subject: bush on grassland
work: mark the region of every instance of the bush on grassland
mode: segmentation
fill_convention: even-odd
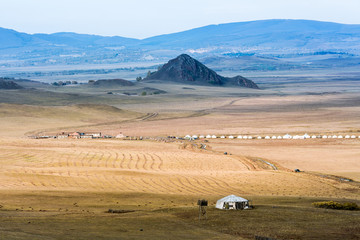
[[[332,209],[341,210],[360,210],[360,207],[355,203],[351,202],[341,203],[333,201],[329,201],[325,202],[316,202],[312,203],[313,205],[314,206],[320,208]]]

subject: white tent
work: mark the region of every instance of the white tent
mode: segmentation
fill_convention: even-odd
[[[221,209],[235,209],[233,210],[240,209],[248,209],[249,207],[249,202],[248,200],[238,196],[234,195],[229,195],[217,201],[216,206],[216,208]]]
[[[183,138],[187,139],[191,139],[191,136],[189,135],[187,135]]]
[[[288,134],[287,134],[283,136],[283,139],[292,139],[292,136]]]

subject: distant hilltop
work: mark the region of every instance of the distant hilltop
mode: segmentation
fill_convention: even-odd
[[[235,86],[258,89],[260,88],[252,81],[241,76],[237,76],[232,78],[224,77],[219,75],[214,71],[210,69],[200,62],[186,54],[182,54],[176,58],[171,60],[157,71],[151,74],[143,80],[159,80],[172,81],[190,84],[203,85],[226,86]]]
[[[217,58],[236,59],[247,58],[246,64],[251,61],[257,63],[243,68],[250,70],[287,69],[315,67],[316,63],[319,68],[334,67],[342,58],[341,64],[347,66],[358,66],[360,59],[360,25],[352,24],[344,24],[306,20],[273,19],[275,20],[264,20],[210,25],[181,32],[156,36],[144,39],[125,38],[120,36],[108,37],[73,33],[33,34],[21,33],[10,29],[0,28],[0,59],[4,60],[0,67],[23,66],[59,65],[84,64],[115,64],[121,62],[163,62],[183,53],[187,53],[198,59],[211,58],[213,62]],[[218,59],[214,66],[219,66],[223,61]],[[238,63],[234,63],[230,68],[237,68]],[[327,63],[325,59],[330,59]]]
[[[10,90],[13,89],[21,89],[24,88],[13,81],[9,80],[11,79],[4,78],[0,78],[0,89]]]

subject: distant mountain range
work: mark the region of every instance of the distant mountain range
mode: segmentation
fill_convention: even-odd
[[[171,60],[157,71],[150,74],[144,81],[153,80],[161,80],[165,81],[178,82],[188,84],[201,85],[224,86],[234,86],[252,88],[258,89],[258,86],[252,81],[241,76],[237,76],[232,78],[224,77],[219,75],[214,71],[210,69],[195,59],[186,54],[183,54]]]
[[[140,61],[161,62],[175,57],[182,53],[186,53],[205,61],[216,61],[215,65],[219,62],[218,58],[227,59],[237,59],[252,56],[251,61],[263,61],[277,68],[285,68],[289,65],[296,66],[310,62],[319,61],[330,58],[340,58],[353,59],[345,64],[355,65],[359,63],[360,47],[360,25],[354,25],[306,20],[263,20],[257,21],[211,25],[182,32],[157,36],[141,40],[121,37],[107,37],[92,35],[69,33],[39,34],[27,34],[8,29],[0,28],[0,65],[5,67],[20,66],[66,64],[99,63],[109,64],[121,62],[136,62]],[[291,62],[293,57],[297,57],[300,61]],[[288,59],[291,63],[282,61]],[[280,59],[281,63],[275,62]]]

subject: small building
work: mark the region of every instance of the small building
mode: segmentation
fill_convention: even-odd
[[[120,133],[119,134],[115,136],[115,138],[120,139],[122,139],[126,137],[124,134]]]
[[[230,210],[238,210],[249,209],[250,205],[249,204],[249,200],[243,198],[235,195],[229,195],[217,201],[216,206],[216,208],[221,209]]]
[[[64,139],[69,137],[69,134],[64,132],[62,132],[62,133],[57,135],[56,138],[59,139]]]
[[[67,136],[70,138],[75,139],[79,139],[81,135],[79,132],[75,132],[71,133]]]

